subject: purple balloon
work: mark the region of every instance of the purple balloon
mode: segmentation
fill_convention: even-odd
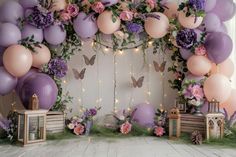
[[[216,0],[206,0],[205,7],[205,11],[208,12],[212,10],[215,6],[216,4]]]
[[[233,49],[233,43],[231,38],[227,34],[220,32],[216,32],[209,34],[206,39],[205,46],[207,51],[208,57],[210,60],[217,64],[221,63],[227,59],[230,55]]]
[[[3,56],[5,49],[6,48],[0,47],[0,66],[3,66]]]
[[[15,24],[18,24],[19,20],[19,19],[23,19],[24,15],[24,11],[22,6],[17,2],[12,0],[7,0],[9,1],[5,1],[3,5],[1,6],[0,11],[0,16],[1,22],[7,22]]]
[[[101,0],[102,3],[106,6],[111,6],[117,4],[119,0]]]
[[[57,86],[54,81],[51,77],[45,74],[41,73],[37,73],[30,76],[26,79],[20,93],[20,97],[22,101],[25,108],[28,108],[30,98],[31,98],[33,94],[36,94],[38,96],[39,100],[39,108],[41,109],[45,109],[49,110],[54,104],[55,103],[57,98],[58,90]]]
[[[39,29],[29,24],[25,24],[27,25],[24,25],[22,31],[21,30],[22,38],[23,39],[29,37],[34,36],[34,41],[38,42],[42,42],[43,40],[43,30],[41,29]]]
[[[4,23],[0,25],[0,46],[5,47],[7,47],[14,44],[17,44],[20,39],[21,41],[21,33],[19,29],[16,25],[9,23]]]
[[[226,21],[231,19],[235,14],[236,9],[236,5],[234,4],[233,0],[216,0],[216,5],[211,12],[216,14],[220,19],[222,21]]]
[[[203,23],[205,27],[207,32],[214,32],[218,30],[221,26],[221,22],[219,18],[216,14],[212,13],[207,13],[205,17],[204,18]]]
[[[19,3],[25,8],[31,8],[38,5],[39,4],[39,0],[19,0]]]
[[[66,38],[66,30],[65,30],[59,25],[53,25],[51,26],[50,26],[44,29],[44,37],[46,41],[50,44],[54,45],[58,45],[64,42]]]
[[[1,81],[0,86],[0,95],[5,95],[10,93],[16,86],[17,82],[17,78],[16,78],[8,73],[5,69],[4,67],[0,67],[0,83]]]
[[[191,50],[182,49],[180,49],[180,53],[183,59],[188,60],[193,54],[193,53],[189,51]]]
[[[226,25],[222,22],[220,27],[217,31],[217,32],[221,32],[227,34],[228,34],[228,31]]]
[[[155,111],[155,107],[153,105],[144,103],[143,104],[139,104],[135,106],[133,112],[134,110],[134,116],[133,114],[132,120],[141,126],[146,127],[153,127],[154,125]]]
[[[76,30],[77,35],[81,37],[82,38],[89,38],[93,36],[97,33],[98,29],[96,22],[97,21],[93,18],[93,14],[86,15],[84,12],[80,12],[82,13],[79,13],[76,19],[74,20],[73,25],[75,32]]]

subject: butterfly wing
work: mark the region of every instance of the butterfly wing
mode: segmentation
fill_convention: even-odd
[[[166,61],[165,61],[161,64],[160,69],[160,71],[163,72],[165,71],[166,63]]]
[[[93,55],[89,62],[91,64],[89,65],[94,65],[96,57],[96,55]]]
[[[139,78],[137,82],[138,89],[139,88],[141,88],[143,86],[144,76],[143,76]]]
[[[81,80],[84,79],[85,74],[86,70],[86,68],[82,69],[83,70],[79,73],[79,77]]]
[[[137,86],[137,82],[133,76],[131,76],[132,83],[134,88],[138,87]]]
[[[77,70],[73,68],[72,70],[75,78],[77,79],[81,78],[79,76],[79,74],[78,70]]]
[[[159,72],[160,71],[160,67],[158,63],[155,61],[153,61],[154,67],[156,72]]]
[[[86,55],[83,55],[84,60],[86,65],[90,65],[90,61]]]

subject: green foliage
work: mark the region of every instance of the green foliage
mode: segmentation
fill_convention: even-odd
[[[30,36],[32,37],[28,37],[20,40],[19,43],[20,44],[25,47],[31,51],[35,53],[38,53],[35,51],[35,47],[37,47],[41,48],[40,43],[41,42],[36,42],[34,39],[34,35]]]

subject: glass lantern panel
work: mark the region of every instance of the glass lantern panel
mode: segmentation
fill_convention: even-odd
[[[29,116],[29,124],[28,133],[29,141],[41,140],[43,139],[44,131],[44,116]]]
[[[19,126],[18,131],[18,139],[19,141],[23,141],[24,135],[24,131],[25,117],[24,115],[19,115],[19,124],[18,128]]]
[[[173,124],[172,128],[173,126],[172,130],[173,128],[173,134],[171,135],[176,136],[177,134],[177,120],[173,119],[172,121],[173,121],[172,125]]]

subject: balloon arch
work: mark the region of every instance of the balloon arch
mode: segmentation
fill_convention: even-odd
[[[235,91],[231,89],[230,78],[234,71],[232,62],[229,58],[233,48],[233,44],[231,39],[227,32],[224,22],[232,18],[235,14],[236,10],[236,6],[233,0],[189,0],[180,3],[163,0],[96,0],[92,1],[86,0],[29,0],[20,0],[18,1],[8,0],[1,5],[0,12],[0,44],[1,48],[0,87],[0,94],[5,95],[15,89],[27,109],[28,102],[33,94],[37,94],[40,101],[40,108],[46,109],[61,110],[65,109],[65,101],[71,97],[67,95],[64,99],[62,93],[61,78],[65,76],[68,69],[67,62],[82,46],[82,41],[88,38],[93,39],[96,44],[96,48],[102,51],[101,47],[110,48],[114,51],[114,55],[118,51],[140,47],[142,49],[145,57],[146,50],[151,41],[153,48],[153,53],[163,49],[163,47],[167,48],[173,52],[172,57],[173,65],[168,69],[175,74],[176,78],[170,81],[171,87],[179,91],[179,99],[191,105],[196,106],[202,105],[205,101],[215,99],[223,104],[227,104],[236,105],[235,97]],[[108,46],[102,42],[102,36],[107,35],[111,40],[112,44]]]

